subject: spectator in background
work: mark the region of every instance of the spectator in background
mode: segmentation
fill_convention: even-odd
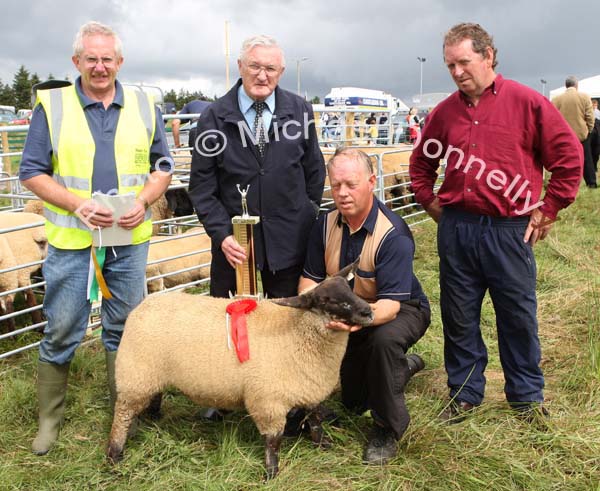
[[[187,114],[201,114],[206,108],[210,106],[210,102],[196,99],[185,104],[178,114],[182,115]],[[180,133],[181,119],[176,118],[172,120],[172,131],[175,149],[183,146],[185,145],[180,140]],[[185,121],[190,121],[191,125],[188,136],[188,146],[193,148],[196,132],[197,117],[192,119],[188,119]]]
[[[366,120],[367,128],[366,132],[367,134],[367,139],[368,145],[372,146],[376,145],[379,132],[377,123],[375,117],[371,117]]]
[[[409,142],[414,144],[417,140],[421,129],[421,122],[419,117],[417,108],[413,107],[409,109],[409,113],[406,118],[408,124]]]
[[[590,139],[590,145],[591,149],[592,161],[594,167],[594,171],[597,172],[597,168],[598,160],[600,157],[600,111],[598,108],[598,100],[593,98],[592,102],[594,114],[594,127]]]
[[[553,105],[558,109],[575,133],[583,148],[584,156],[584,165],[583,176],[588,188],[597,188],[596,173],[592,159],[590,136],[594,125],[595,118],[591,100],[588,95],[578,91],[578,82],[575,76],[568,76],[565,82],[566,91],[552,100]]]
[[[387,124],[388,118],[386,114],[383,112],[379,118],[378,125],[378,136],[379,138],[377,143],[381,145],[387,144],[388,140],[389,129]]]

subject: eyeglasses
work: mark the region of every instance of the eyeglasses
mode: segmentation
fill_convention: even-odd
[[[96,67],[100,62],[106,68],[112,68],[115,64],[115,59],[112,57],[104,57],[98,58],[94,56],[87,56],[83,58],[85,64],[89,67]]]
[[[271,65],[267,66],[263,66],[253,63],[246,66],[250,74],[254,75],[258,75],[262,71],[264,70],[267,76],[276,76],[280,71],[280,67],[273,66]]]

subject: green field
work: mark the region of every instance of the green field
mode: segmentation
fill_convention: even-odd
[[[144,421],[137,435],[127,443],[125,460],[114,468],[105,463],[104,450],[111,422],[108,412],[103,353],[99,343],[81,348],[72,364],[66,420],[58,445],[46,457],[34,457],[29,449],[36,430],[36,401],[34,384],[36,353],[31,352],[0,363],[0,490],[239,490],[262,489],[285,490],[455,490],[600,491],[600,191],[583,189],[576,202],[563,213],[548,239],[537,245],[539,314],[549,419],[530,424],[515,418],[506,405],[502,391],[503,381],[496,347],[494,319],[489,298],[485,301],[481,324],[489,349],[488,383],[485,403],[464,422],[446,427],[436,419],[445,406],[447,394],[442,354],[442,333],[438,302],[439,295],[434,223],[425,223],[414,230],[417,244],[416,271],[434,307],[432,327],[414,349],[424,357],[428,367],[411,381],[406,391],[412,422],[401,442],[399,456],[386,467],[368,467],[361,464],[361,451],[370,423],[370,416],[355,417],[342,411],[335,394],[327,404],[341,412],[341,428],[326,428],[335,445],[328,452],[315,449],[307,439],[287,439],[280,453],[280,474],[273,482],[263,483],[263,443],[251,420],[242,412],[230,414],[223,423],[204,422],[199,416],[199,409],[178,393],[168,393],[163,406],[164,418],[157,422]]]

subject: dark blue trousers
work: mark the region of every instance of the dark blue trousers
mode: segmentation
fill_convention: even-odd
[[[446,207],[443,212],[438,229],[438,249],[440,261],[441,310],[444,332],[444,356],[451,397],[477,405],[483,401],[485,386],[484,371],[488,362],[487,350],[481,335],[480,324],[481,306],[485,292],[489,291],[495,311],[500,360],[504,371],[506,399],[511,403],[543,401],[544,378],[539,366],[541,355],[536,314],[536,264],[531,246],[522,240],[530,217],[500,218],[472,214]]]

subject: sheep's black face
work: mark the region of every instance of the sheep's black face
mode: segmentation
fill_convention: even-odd
[[[335,276],[326,280],[313,289],[307,294],[312,296],[312,309],[321,312],[330,317],[334,320],[338,320],[350,325],[357,325],[366,326],[371,324],[373,320],[373,313],[369,304],[354,293],[345,278],[339,276]]]

